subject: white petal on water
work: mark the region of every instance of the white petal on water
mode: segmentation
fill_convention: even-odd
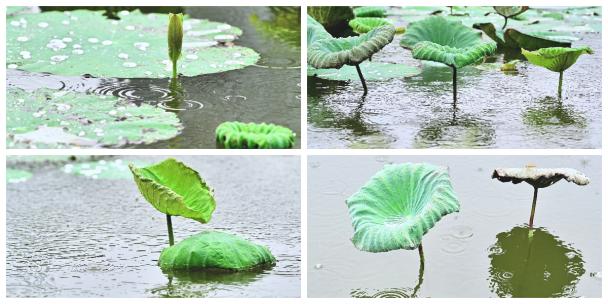
[[[146,51],[149,46],[149,43],[145,42],[137,42],[133,44],[135,45],[134,46],[138,49],[142,51]]]
[[[66,37],[61,40],[64,42],[69,43],[73,41],[72,38],[68,37]]]
[[[21,51],[20,54],[23,59],[30,59],[31,57],[31,53],[28,51]]]
[[[48,48],[50,48],[54,50],[55,51],[57,51],[66,47],[67,46],[62,40],[58,39],[51,39],[47,45],[45,46]]]
[[[61,62],[67,59],[68,59],[69,56],[65,55],[54,55],[56,56],[52,56],[51,59],[52,62]]]
[[[135,30],[135,26],[131,25],[129,25],[125,27],[125,29],[131,31]]]
[[[21,42],[25,42],[29,40],[29,38],[25,36],[19,36],[18,38],[17,36],[17,41]]]
[[[198,59],[198,56],[194,54],[190,54],[186,55],[186,58],[190,60],[194,60]]]
[[[102,45],[107,45],[105,46],[109,45],[112,45],[113,42],[109,40],[104,40],[102,43]]]
[[[9,64],[7,67],[10,69],[14,69],[18,68],[18,65],[16,64]]]
[[[129,57],[129,55],[125,53],[119,53],[118,56],[120,59],[128,59]]]
[[[75,49],[71,52],[74,54],[80,55],[84,54],[84,51],[81,49]]]
[[[137,66],[138,65],[134,62],[124,62],[123,65],[125,67],[132,68]]]
[[[99,39],[97,38],[92,37],[94,38],[88,38],[88,42],[93,43],[98,43],[99,41]]]
[[[46,22],[39,22],[38,25],[40,28],[46,28],[50,25]]]

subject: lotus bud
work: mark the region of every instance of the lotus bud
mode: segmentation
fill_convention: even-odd
[[[177,78],[177,62],[181,55],[182,44],[183,36],[183,16],[181,13],[177,14],[169,13],[168,38],[168,50],[169,56],[172,62],[173,70],[173,78]]]

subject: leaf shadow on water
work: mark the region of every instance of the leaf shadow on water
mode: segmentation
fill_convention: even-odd
[[[572,105],[564,104],[562,100],[556,97],[547,96],[533,102],[533,106],[525,109],[522,115],[524,122],[528,125],[541,128],[545,126],[574,126],[582,129],[586,127],[587,123],[585,117],[580,112],[576,111]]]
[[[449,114],[444,113],[429,119],[423,125],[414,138],[414,147],[418,148],[441,147],[456,148],[460,147],[475,148],[492,146],[495,142],[496,133],[491,123],[473,115],[464,113],[458,114],[458,108],[449,110]]]
[[[203,297],[212,296],[215,291],[228,285],[235,286],[245,286],[260,279],[263,276],[270,273],[270,270],[275,266],[271,265],[265,265],[265,266],[245,271],[226,271],[214,269],[213,270],[191,271],[162,271],[168,280],[167,284],[148,291],[155,296],[171,298],[176,297]]]
[[[489,248],[490,267],[488,280],[490,289],[500,297],[573,297],[576,292],[576,286],[581,277],[585,273],[583,256],[579,250],[565,243],[542,227],[530,229],[526,226],[517,226],[509,231],[499,233],[495,244]]]

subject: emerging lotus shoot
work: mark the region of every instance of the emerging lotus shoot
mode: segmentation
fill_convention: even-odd
[[[529,222],[529,227],[532,228],[534,219],[537,197],[538,189],[550,186],[563,179],[581,186],[587,185],[590,181],[589,178],[577,170],[568,168],[537,168],[533,165],[528,165],[523,168],[498,168],[493,171],[492,176],[493,180],[495,178],[502,182],[511,182],[514,184],[525,182],[533,186],[534,190],[531,212]]]
[[[424,163],[406,163],[386,166],[372,177],[363,187],[349,198],[346,202],[354,231],[352,241],[357,249],[370,252],[383,252],[400,249],[418,249],[420,258],[420,271],[424,270],[424,259],[421,241],[423,236],[445,215],[459,211],[460,205],[452,187],[449,175],[446,168]]]
[[[173,79],[177,77],[177,62],[181,55],[183,35],[183,14],[177,14],[169,13],[168,39],[168,49],[169,57],[172,62]]]
[[[563,72],[573,65],[578,59],[581,54],[593,54],[593,50],[591,48],[584,46],[585,47],[572,48],[558,47],[542,48],[536,51],[530,51],[522,49],[522,53],[527,59],[532,64],[543,67],[559,74],[558,91],[558,97],[561,98],[563,77]]]

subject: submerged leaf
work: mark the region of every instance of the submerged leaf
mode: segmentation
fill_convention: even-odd
[[[353,9],[354,16],[357,18],[364,17],[385,17],[387,14],[386,9],[383,7],[369,6],[364,6],[362,7],[358,7]]]
[[[401,46],[412,50],[413,57],[417,59],[439,62],[451,66],[458,68],[477,62],[486,56],[493,54],[496,50],[496,43],[482,41],[478,33],[456,21],[451,21],[439,16],[433,16],[420,21],[412,23],[400,43]]]
[[[392,26],[381,26],[359,36],[343,38],[335,38],[319,40],[309,47],[308,54],[308,63],[315,68],[340,68],[344,65],[356,65],[370,58],[370,57],[392,41],[396,29]]]
[[[422,238],[444,215],[459,211],[460,205],[453,190],[447,170],[444,168],[428,164],[405,163],[396,165],[388,165],[382,170],[377,173],[357,192],[350,197],[346,202],[353,227],[355,232],[352,240],[357,249],[373,252],[381,252],[399,249],[415,249],[421,244]]]
[[[243,148],[256,149],[284,149],[293,147],[295,140],[295,133],[288,128],[279,125],[262,123],[261,124],[237,122],[225,122],[216,127],[216,140],[226,148],[234,148],[239,149]]]
[[[159,260],[159,266],[164,270],[189,270],[216,269],[236,271],[242,271],[265,265],[270,265],[274,264],[276,260],[267,247],[255,244],[249,241],[237,236],[223,232],[215,231],[204,231],[188,238],[182,241],[177,244],[164,249],[161,253]]]
[[[390,21],[384,18],[372,17],[358,17],[349,21],[349,25],[355,33],[361,34],[366,33],[370,31],[375,28],[387,25],[393,25]]]
[[[13,148],[25,147],[54,148],[90,147],[102,146],[115,147],[135,143],[150,143],[175,137],[183,127],[175,114],[147,104],[137,106],[122,99],[112,96],[89,95],[82,93],[41,89],[31,92],[12,87],[7,89],[7,146]]]
[[[33,72],[43,72],[69,76],[90,75],[97,77],[146,78],[168,78],[172,73],[171,60],[167,59],[167,32],[168,20],[166,14],[143,14],[138,11],[120,13],[120,20],[111,20],[102,15],[104,11],[75,10],[66,12],[51,11],[42,13],[7,16],[6,64],[20,69]],[[221,37],[229,35],[233,39],[242,34],[241,30],[227,24],[184,17],[183,25],[184,33],[182,53],[188,59],[181,61],[178,67],[182,75],[193,76],[239,69],[256,63],[260,56],[253,49],[237,46],[228,46],[222,43]],[[46,27],[38,26],[42,22]]]
[[[522,53],[528,60],[532,64],[543,67],[555,72],[562,72],[566,70],[575,63],[580,55],[585,54],[593,54],[592,49],[588,47],[566,48],[560,47],[554,47],[550,48],[545,48],[534,51],[529,51],[522,48]]]
[[[545,188],[563,179],[570,182],[583,186],[589,184],[589,178],[582,173],[574,169],[568,168],[546,168],[527,167],[523,168],[498,168],[494,170],[492,177],[497,179],[502,182],[511,182],[514,184],[525,182],[536,188]]]
[[[420,68],[403,64],[398,64],[373,61],[372,62],[366,61],[360,64],[360,68],[365,71],[366,80],[375,81],[381,81],[394,78],[399,78],[410,77],[418,75],[423,72]],[[309,68],[308,72],[308,76],[313,76],[324,79],[346,81],[358,81],[359,77],[355,67],[353,66],[344,66],[339,69],[319,69]]]
[[[175,216],[180,216],[192,219],[202,223],[207,223],[216,207],[216,203],[213,195],[213,191],[205,182],[196,171],[188,167],[184,164],[170,157],[164,161],[148,167],[138,168],[131,164],[129,166],[139,190],[146,200],[156,209],[165,214]]]

